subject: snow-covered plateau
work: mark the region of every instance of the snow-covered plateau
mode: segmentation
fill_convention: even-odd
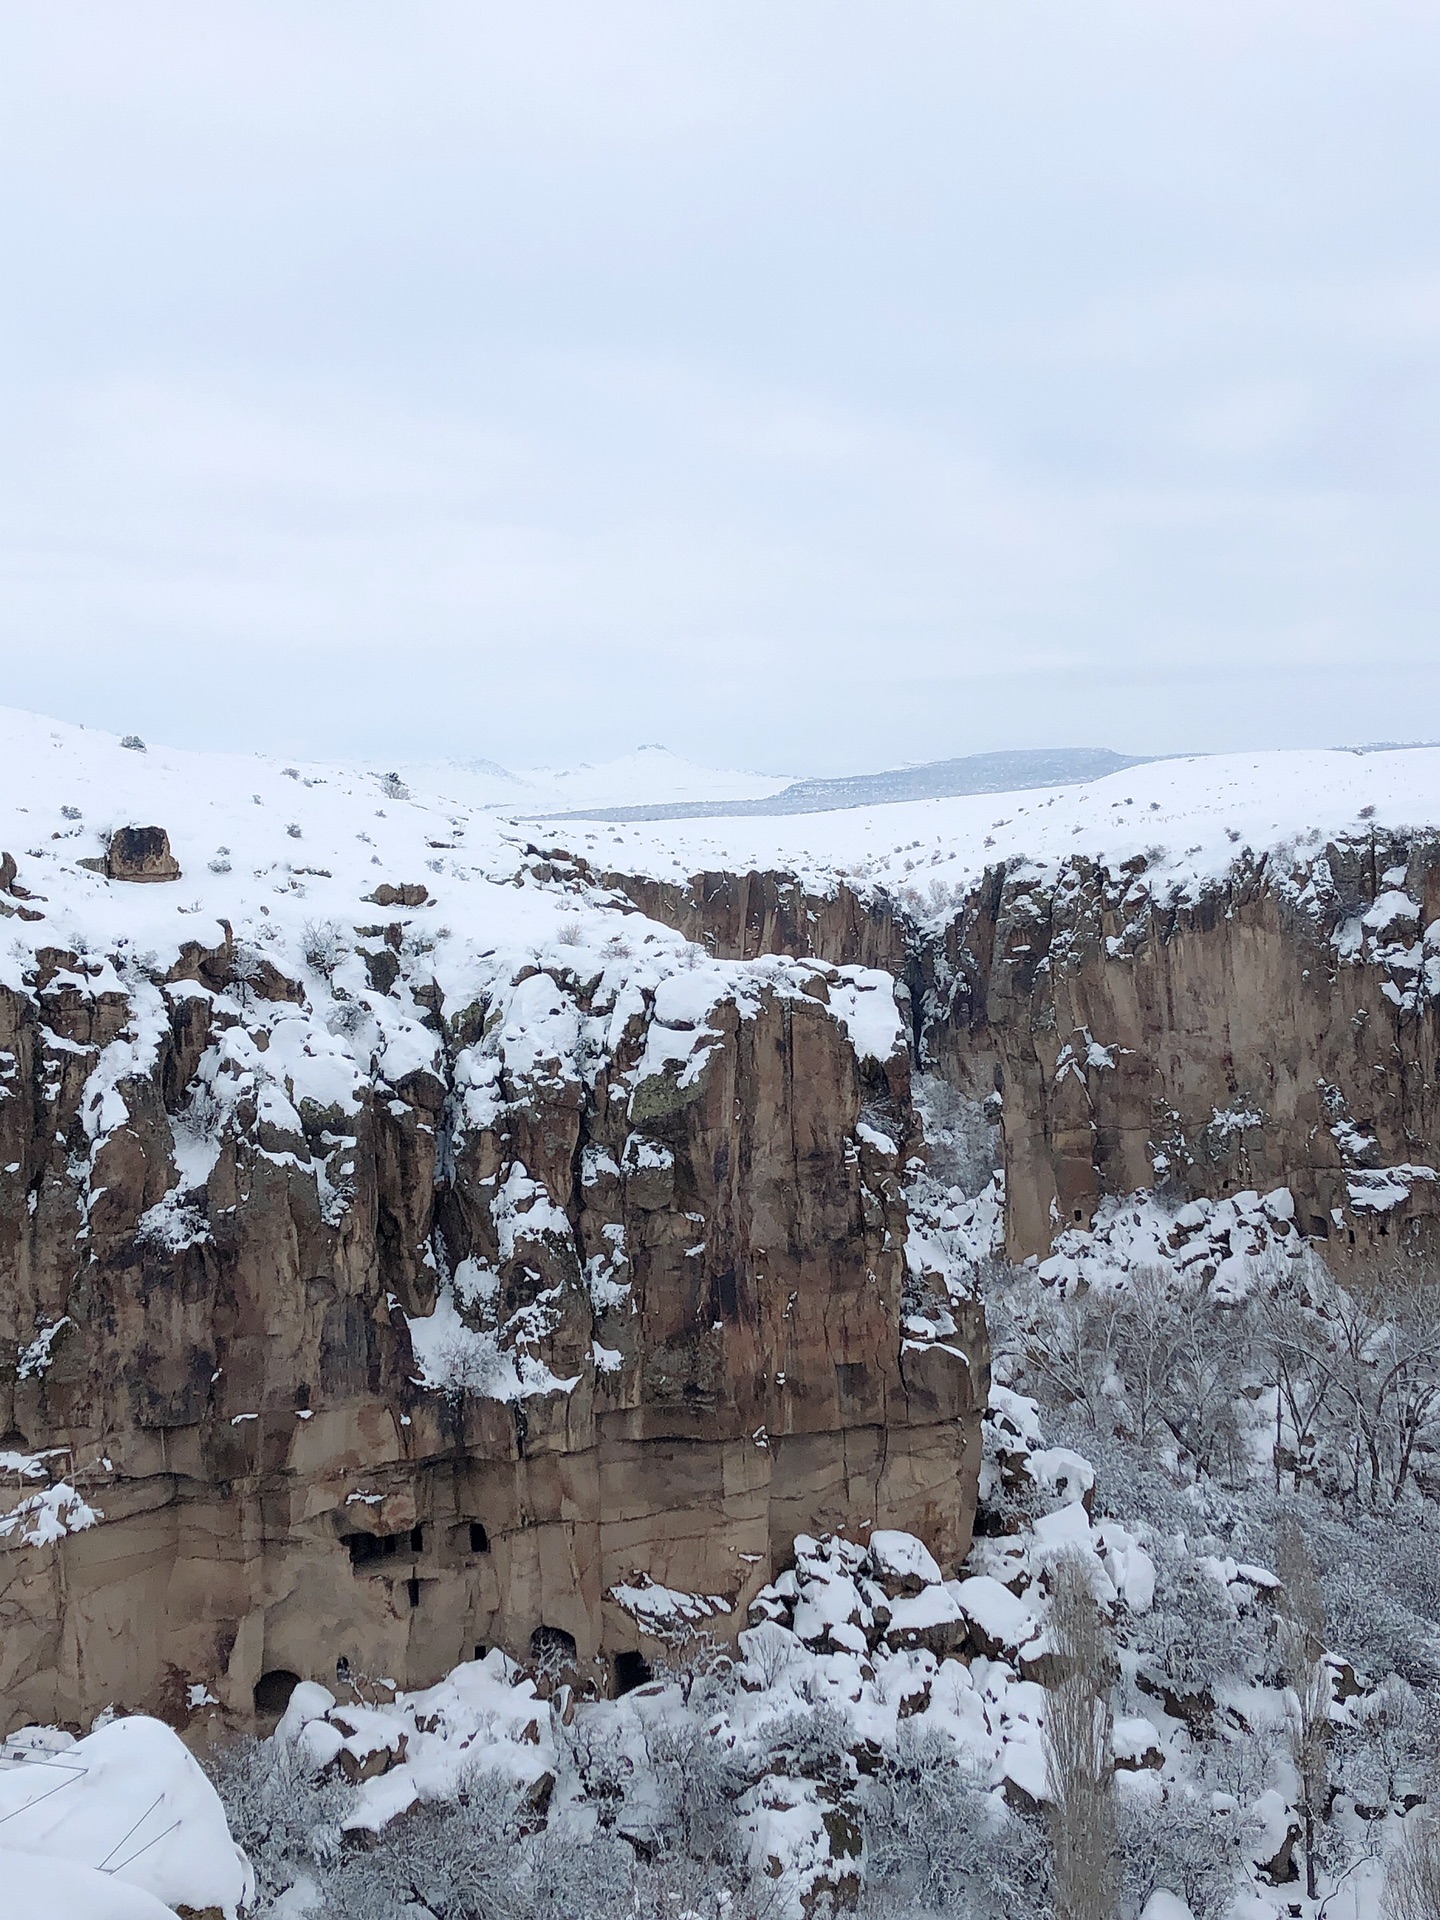
[[[1063,1920],[1433,1920],[1440,1881],[1440,1270],[1433,1236],[1440,1207],[1440,751],[1252,754],[1143,764],[1079,785],[799,815],[627,823],[559,818],[584,806],[760,799],[784,785],[656,761],[515,783],[496,768],[315,765],[173,751],[11,712],[0,714],[0,1881],[4,1920],[584,1917],[1061,1916]]]

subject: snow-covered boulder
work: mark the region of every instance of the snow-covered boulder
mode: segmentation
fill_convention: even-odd
[[[55,1907],[45,1902],[10,1909],[16,1920],[52,1920],[66,1909],[59,1902],[73,1899],[76,1920],[148,1920],[156,1902],[170,1908],[213,1909],[234,1920],[254,1891],[249,1865],[232,1840],[220,1799],[200,1766],[169,1726],[148,1716],[120,1717],[70,1745],[7,1743],[0,1767],[0,1820],[7,1849],[47,1864],[28,1870],[31,1882],[43,1886],[45,1872],[58,1864],[91,1874],[106,1889],[133,1889],[139,1904],[85,1908],[83,1883],[56,1878]],[[0,1915],[12,1886],[0,1882]]]

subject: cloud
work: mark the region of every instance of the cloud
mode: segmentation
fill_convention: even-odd
[[[60,13],[11,14],[0,51],[0,228],[12,289],[0,322],[0,622],[8,699],[159,737],[300,751],[480,752],[508,762],[596,755],[658,737],[696,756],[820,772],[1000,745],[1103,741],[1134,750],[1323,741],[1416,731],[1437,692],[1434,440],[1440,349],[1432,142],[1440,20],[1409,2],[1060,5],[660,4],[436,4],[112,8],[78,0]]]

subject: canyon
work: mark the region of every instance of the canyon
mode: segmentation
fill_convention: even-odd
[[[914,1080],[921,1071],[1000,1129],[1005,1259],[1030,1260],[1140,1190],[1170,1201],[1288,1189],[1296,1228],[1345,1260],[1436,1209],[1435,1010],[1440,991],[1440,841],[1426,830],[1351,816],[1284,845],[1239,838],[1181,885],[1160,850],[1091,842],[1036,865],[967,825],[964,873],[924,893],[908,869],[840,875],[814,861],[699,863],[680,837],[662,862],[641,833],[495,824],[390,775],[159,755],[12,714],[7,848],[0,876],[0,1697],[7,1722],[80,1723],[111,1703],[158,1713],[196,1740],[275,1720],[297,1678],[414,1688],[490,1646],[604,1692],[630,1685],[685,1637],[732,1638],[802,1537],[909,1532],[952,1574],[969,1547],[989,1368],[983,1316],[971,1279],[931,1260],[922,1221],[928,1150]]]

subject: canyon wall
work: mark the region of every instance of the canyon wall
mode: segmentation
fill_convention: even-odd
[[[687,1632],[733,1633],[799,1533],[895,1526],[919,1534],[950,1570],[968,1546],[987,1355],[977,1306],[952,1296],[940,1332],[913,1305],[945,1291],[907,1262],[907,1185],[924,1151],[909,1082],[916,1061],[1002,1118],[1010,1255],[1045,1255],[1058,1229],[1088,1225],[1103,1202],[1153,1185],[1183,1198],[1289,1186],[1302,1229],[1346,1255],[1437,1211],[1436,1002],[1440,994],[1440,846],[1378,831],[1281,859],[1248,854],[1199,894],[1163,896],[1146,865],[997,866],[949,905],[772,873],[699,874],[687,885],[594,870],[560,850],[530,850],[512,885],[586,903],[611,937],[596,951],[568,931],[550,945],[439,968],[424,929],[425,887],[375,889],[407,918],[326,932],[288,971],[255,942],[190,943],[173,960],[42,943],[0,989],[0,1694],[6,1720],[80,1720],[110,1702],[165,1711],[179,1726],[264,1722],[294,1677],[372,1676],[413,1687],[492,1643],[608,1686]],[[13,861],[0,864],[0,911],[42,933]],[[659,922],[695,944],[661,957],[640,930]]]
[[[905,1042],[887,976],[820,965],[666,968],[567,948],[490,971],[472,997],[446,996],[405,921],[316,953],[306,981],[237,946],[190,947],[166,969],[48,947],[0,999],[0,1692],[5,1722],[82,1720],[110,1703],[163,1712],[180,1726],[265,1724],[295,1676],[426,1684],[488,1645],[540,1656],[601,1687],[689,1631],[732,1635],[800,1532],[910,1530],[952,1568],[968,1547],[987,1361],[978,1309],[959,1302],[946,1340],[901,1339],[907,1269],[904,1164],[918,1144]],[[373,1015],[393,1008],[389,1041],[373,1051]]]
[[[856,959],[889,969],[901,984],[919,1060],[975,1100],[999,1099],[1005,1152],[1008,1251],[1014,1259],[1046,1254],[1057,1230],[1089,1225],[1101,1200],[1157,1185],[1181,1198],[1289,1186],[1302,1228],[1341,1255],[1379,1243],[1403,1221],[1431,1221],[1440,1209],[1440,1109],[1437,1105],[1437,1007],[1440,1003],[1440,845],[1433,836],[1372,832],[1278,856],[1240,851],[1228,876],[1180,901],[1158,894],[1142,855],[1117,872],[1079,857],[1041,876],[1031,866],[997,867],[946,912],[918,897],[860,896],[846,883],[808,895],[791,874],[699,875],[686,887],[613,878],[641,905],[721,953],[772,951]]]

